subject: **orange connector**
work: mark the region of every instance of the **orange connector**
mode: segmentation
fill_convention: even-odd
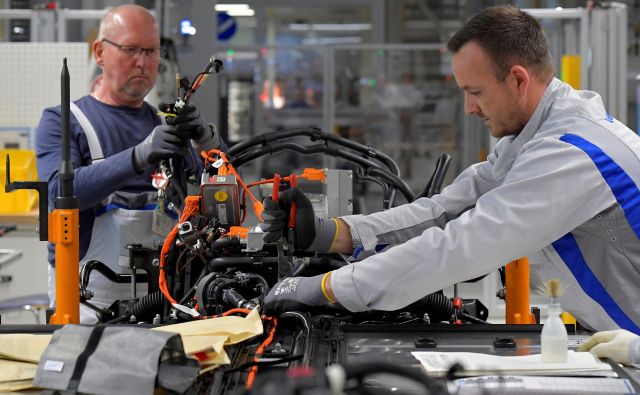
[[[227,237],[238,237],[242,239],[247,239],[250,228],[246,227],[236,226],[231,226],[229,231],[224,235]]]
[[[306,179],[312,181],[319,181],[324,182],[326,178],[326,175],[323,169],[305,168],[302,175],[298,176],[298,177]]]

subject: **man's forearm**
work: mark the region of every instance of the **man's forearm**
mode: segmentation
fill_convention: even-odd
[[[336,253],[340,253],[351,254],[353,251],[353,243],[351,235],[350,227],[345,221],[340,218],[336,218],[336,225],[337,225],[335,237],[330,249],[329,252]]]

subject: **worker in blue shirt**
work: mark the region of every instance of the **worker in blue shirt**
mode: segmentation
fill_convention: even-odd
[[[158,191],[152,184],[151,176],[161,160],[170,158],[183,159],[186,168],[195,172],[202,171],[198,151],[219,147],[220,141],[212,125],[208,125],[195,106],[189,104],[178,117],[169,118],[164,125],[155,108],[143,100],[155,84],[161,54],[159,28],[153,15],[146,9],[138,5],[128,4],[113,8],[102,18],[98,38],[92,43],[93,55],[102,72],[102,78],[97,88],[91,93],[71,103],[71,156],[74,169],[74,192],[79,199],[80,219],[80,265],[90,260],[100,260],[117,273],[126,273],[128,268],[128,243],[136,243],[152,248],[164,240],[164,234],[152,230],[166,212],[158,207]],[[51,208],[59,187],[58,173],[61,145],[61,131],[60,106],[45,109],[37,130],[36,144],[38,176],[49,183],[49,204]],[[107,307],[115,300],[131,298],[130,284],[113,284],[97,272],[92,274],[89,288],[93,293],[92,304],[102,308]],[[49,244],[49,293],[51,306],[55,305],[55,267],[53,246]],[[95,312],[81,305],[81,323],[96,322]],[[144,293],[146,289],[142,284],[139,292]]]

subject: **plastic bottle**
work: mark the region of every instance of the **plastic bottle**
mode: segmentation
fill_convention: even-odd
[[[568,337],[566,329],[560,317],[561,309],[560,304],[552,303],[548,307],[548,317],[543,326],[541,337],[541,342],[542,346],[541,353],[541,361],[552,363],[567,363],[568,341]]]

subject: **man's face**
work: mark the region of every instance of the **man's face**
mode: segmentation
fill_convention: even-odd
[[[160,58],[159,53],[150,54],[145,51],[134,56],[130,50],[120,48],[110,42],[123,46],[144,48],[148,49],[160,47],[159,33],[153,24],[142,24],[127,24],[127,28],[116,29],[103,37],[111,42],[102,41],[100,45],[102,50],[98,57],[102,61],[103,75],[103,83],[108,95],[118,99],[121,104],[134,103],[142,100],[152,88],[156,80]]]
[[[452,68],[457,83],[464,92],[465,114],[474,114],[481,118],[490,131],[492,136],[498,138],[519,133],[526,124],[527,116],[518,91],[517,82],[511,73],[507,75],[504,81],[498,81],[496,74],[496,66],[485,51],[480,46],[473,42],[468,42],[452,58]]]

